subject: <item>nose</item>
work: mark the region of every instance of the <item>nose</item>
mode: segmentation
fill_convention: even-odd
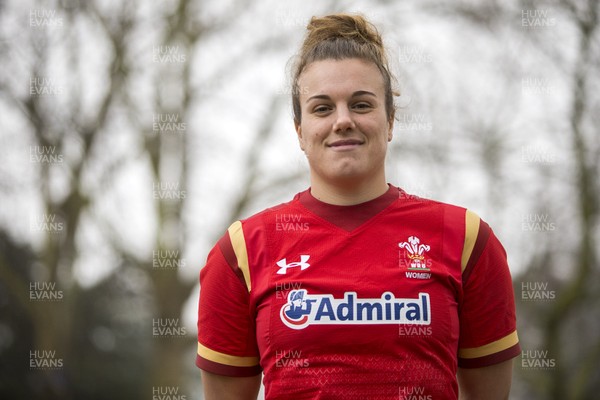
[[[355,124],[353,120],[351,112],[345,107],[337,107],[336,119],[333,128],[334,132],[341,133],[355,128]]]

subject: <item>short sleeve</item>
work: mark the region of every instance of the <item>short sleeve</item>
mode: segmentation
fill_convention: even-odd
[[[521,352],[516,329],[516,318],[513,288],[505,250],[488,225],[468,210],[467,217],[465,245],[467,253],[463,253],[464,270],[462,274],[463,288],[463,296],[460,308],[460,332],[458,356],[458,366],[462,368],[479,368],[499,363],[515,357]]]
[[[200,273],[200,292],[198,314],[198,350],[196,360],[196,365],[205,371],[221,375],[240,377],[253,376],[261,373],[258,349],[256,344],[255,321],[252,315],[249,303],[249,291],[242,271],[238,265],[236,253],[230,237],[231,229],[223,236],[209,254],[206,264]]]

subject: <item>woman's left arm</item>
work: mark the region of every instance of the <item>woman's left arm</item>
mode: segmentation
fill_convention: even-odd
[[[508,400],[512,378],[512,369],[513,363],[512,359],[493,365],[480,368],[459,368],[457,374],[459,386],[459,400]]]

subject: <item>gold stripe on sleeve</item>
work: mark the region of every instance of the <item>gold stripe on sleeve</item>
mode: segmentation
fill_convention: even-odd
[[[478,215],[469,210],[466,210],[465,219],[465,236],[462,256],[461,261],[461,272],[465,272],[464,271],[467,265],[477,239],[479,231],[480,219]]]
[[[459,358],[468,359],[483,357],[492,354],[494,354],[507,349],[513,346],[518,343],[518,339],[517,332],[513,331],[512,333],[498,340],[483,346],[474,348],[469,348],[459,349],[458,354]]]
[[[249,271],[248,257],[242,225],[241,221],[235,221],[228,229],[228,230],[231,241],[232,246],[237,259],[238,265],[243,274],[246,284],[247,288],[250,293],[251,289],[251,283]]]
[[[238,367],[251,367],[259,365],[259,357],[245,357],[233,356],[218,352],[210,349],[204,346],[198,342],[198,350],[197,352],[199,356],[210,361],[221,364]]]

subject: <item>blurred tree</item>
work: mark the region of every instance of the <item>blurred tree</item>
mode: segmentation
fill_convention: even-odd
[[[155,337],[153,326],[171,320],[182,333],[182,309],[197,281],[180,272],[188,227],[183,214],[188,196],[190,148],[189,136],[208,134],[189,124],[190,117],[202,102],[191,71],[209,59],[210,53],[196,54],[200,40],[229,27],[248,5],[236,0],[210,19],[203,18],[198,2],[181,0],[163,4],[60,1],[30,7],[10,3],[1,16],[6,24],[2,34],[2,61],[9,66],[0,73],[3,114],[11,110],[11,123],[25,125],[30,141],[12,141],[18,132],[5,133],[5,152],[17,151],[22,157],[19,164],[25,166],[31,190],[42,209],[39,219],[34,209],[26,210],[36,227],[19,238],[10,222],[0,227],[2,237],[0,338],[3,363],[0,390],[1,398],[62,399],[142,398],[151,396],[155,387],[175,387],[185,392],[185,371],[193,364],[196,339],[193,331],[180,336]],[[119,210],[105,206],[112,194],[125,203],[136,189],[117,192],[122,176],[137,162],[147,167],[147,178],[139,173],[144,201],[151,199],[155,213],[145,216],[144,226],[128,230]],[[244,213],[256,191],[259,164],[264,143],[274,131],[276,112],[266,115],[245,162],[238,196],[226,221],[238,218]],[[78,262],[86,264],[91,237],[99,233],[114,262],[103,279],[89,287],[80,285],[74,271]],[[29,369],[30,351],[51,350],[62,364],[57,368]],[[30,285],[51,283],[62,300],[33,302],[28,296]],[[127,232],[137,232],[151,225],[151,253],[141,252]],[[230,74],[237,61],[224,59],[220,74]],[[276,176],[271,183],[288,184],[299,176]],[[21,206],[6,191],[2,193],[16,214]],[[7,188],[16,178],[12,171],[2,171]],[[278,110],[283,97],[273,94],[270,109]],[[285,46],[285,40],[269,44],[257,40],[256,47]],[[27,236],[41,235],[39,247]],[[24,160],[27,147],[36,159]],[[91,51],[101,55],[91,61],[86,54]],[[30,82],[30,91],[22,91],[23,82]],[[61,156],[49,163],[47,156]],[[58,225],[49,227],[48,220],[56,221]],[[130,203],[125,212],[137,206]]]
[[[552,370],[517,369],[514,397],[591,399],[600,389],[600,344],[597,315],[599,311],[598,224],[600,143],[597,132],[599,71],[598,2],[592,0],[500,3],[495,1],[409,4],[385,1],[352,4],[336,1],[320,3],[304,15],[297,12],[305,3],[210,1],[126,2],[62,0],[30,3],[0,2],[0,136],[3,162],[0,168],[0,398],[60,399],[149,398],[154,387],[177,387],[186,390],[185,376],[194,360],[195,332],[176,337],[153,337],[154,321],[181,321],[183,309],[198,281],[176,268],[159,267],[179,264],[196,239],[189,214],[198,200],[219,185],[232,187],[214,212],[222,214],[202,235],[203,246],[213,243],[229,223],[274,200],[264,193],[279,193],[284,199],[303,177],[297,170],[267,167],[268,144],[274,142],[282,115],[289,121],[281,88],[253,86],[246,97],[240,88],[260,67],[249,69],[247,60],[257,64],[265,57],[289,53],[310,14],[360,9],[387,27],[387,37],[401,48],[416,21],[438,27],[450,24],[452,32],[469,46],[454,43],[447,45],[462,55],[449,68],[420,54],[424,62],[400,65],[400,87],[413,99],[400,111],[388,169],[410,193],[447,200],[471,198],[494,211],[482,216],[496,219],[509,245],[526,271],[515,276],[523,349],[545,349],[557,362]],[[551,97],[542,107],[558,105],[563,112],[546,112],[547,123],[536,130],[564,146],[567,162],[510,167],[516,144],[523,140],[522,126],[505,123],[521,110],[514,89],[533,69],[534,74],[558,73],[569,92],[564,96]],[[548,235],[520,232],[512,217],[516,202],[523,213],[550,213],[561,230]],[[224,103],[228,122],[242,120],[246,130],[230,136],[192,122],[199,112],[219,116]],[[551,10],[559,21],[561,30],[524,29],[520,23],[524,10]],[[526,302],[519,296],[521,282],[547,282],[557,293],[556,302]],[[30,369],[31,351],[52,350],[65,366],[57,369]],[[56,284],[51,293],[62,293],[61,301],[32,301],[30,292],[39,284]],[[228,161],[213,167],[197,155],[224,154]],[[252,120],[245,112],[248,102],[261,103],[261,116]],[[240,144],[239,153],[214,146],[216,141]],[[232,185],[222,179],[224,165],[236,171]],[[481,186],[466,187],[462,184],[481,179]],[[222,93],[231,85],[237,88],[230,97]],[[196,260],[187,266],[199,269],[203,260]],[[200,177],[191,173],[201,165]]]
[[[553,136],[565,145],[561,153],[565,155],[566,170],[554,160],[535,160],[553,155],[536,146],[533,138],[529,139],[530,147],[522,148],[523,156],[538,164],[535,180],[529,181],[534,190],[528,212],[522,210],[525,219],[551,217],[552,232],[529,231],[524,242],[525,270],[514,276],[519,315],[519,327],[523,350],[536,360],[517,360],[516,395],[529,399],[594,399],[600,389],[600,340],[598,320],[589,316],[600,314],[600,298],[597,285],[600,280],[598,225],[600,193],[597,177],[600,167],[600,142],[598,134],[598,96],[595,90],[600,83],[600,36],[599,21],[600,3],[593,0],[553,0],[549,1],[521,1],[503,4],[493,1],[481,3],[461,2],[450,5],[430,2],[424,7],[444,16],[457,17],[484,33],[496,35],[506,27],[518,38],[519,51],[504,60],[503,66],[513,79],[521,78],[521,89],[534,89],[541,93],[558,93],[563,83],[568,93],[554,98],[552,103],[562,111],[559,115],[546,115],[547,123],[538,123],[538,128],[545,130],[546,141]],[[501,167],[497,160],[510,154],[497,148],[484,153],[484,170],[489,174],[497,193],[513,193],[512,183],[497,179]],[[532,301],[523,293],[537,284],[537,292],[553,293],[548,302]],[[477,135],[483,135],[482,142],[509,143],[509,136],[489,136],[489,131],[476,129]],[[561,81],[552,82],[541,77],[554,70]],[[551,363],[535,367],[535,361]],[[572,39],[573,47],[566,46]],[[563,125],[560,118],[569,122]]]

